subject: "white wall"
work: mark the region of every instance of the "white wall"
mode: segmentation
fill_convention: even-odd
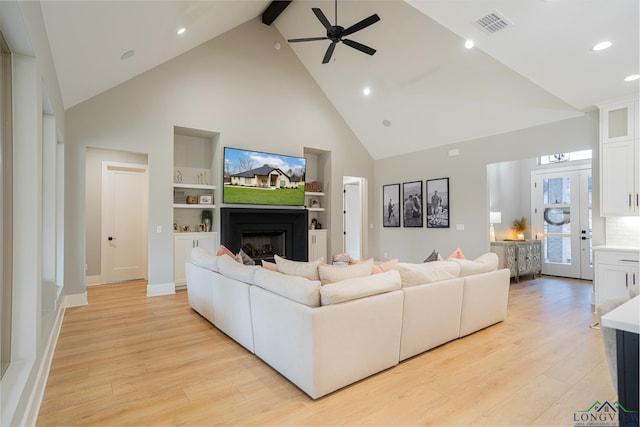
[[[424,260],[434,248],[446,257],[459,246],[468,257],[477,257],[489,249],[489,206],[487,172],[487,165],[511,160],[534,158],[542,154],[590,149],[594,150],[593,164],[598,164],[598,112],[591,112],[581,117],[504,134],[375,161],[374,205],[372,218],[374,226],[373,237],[373,255],[377,258],[399,258],[403,260],[418,262]],[[382,185],[431,179],[450,177],[450,229],[382,228],[382,208],[381,201]],[[604,244],[604,225],[599,215],[598,170],[594,168],[593,186],[594,190],[594,245]],[[459,156],[447,156],[450,149],[459,149]],[[463,225],[465,230],[456,230],[457,224]],[[516,201],[518,205],[525,206],[525,202]]]
[[[343,175],[360,176],[373,180],[373,161],[274,27],[265,26],[256,18],[154,69],[124,83],[67,111],[66,170],[66,212],[65,277],[70,293],[84,293],[85,235],[85,173],[84,154],[85,146],[148,153],[150,191],[149,196],[149,286],[173,283],[172,183],[173,179],[173,129],[174,125],[220,133],[214,160],[221,159],[222,146],[231,146],[301,156],[305,146],[332,152],[331,180],[338,184],[329,194],[330,206],[342,206],[341,184]],[[331,254],[341,249],[340,226],[331,228]],[[221,199],[220,194],[222,173],[213,172],[217,200]],[[339,225],[342,220],[340,210],[332,209],[330,222]],[[272,44],[278,39],[283,47],[276,51]],[[155,233],[156,225],[162,225],[164,233]]]

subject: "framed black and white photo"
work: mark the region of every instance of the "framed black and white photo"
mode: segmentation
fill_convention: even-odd
[[[449,202],[450,198],[449,189],[449,178],[439,178],[441,179],[426,180],[427,212],[427,228],[449,228],[450,212],[450,206]]]
[[[414,182],[409,182],[403,183],[403,206],[404,220],[403,227],[423,227],[423,200],[422,181],[416,181]]]
[[[383,185],[383,227],[400,227],[400,184],[392,184],[388,185]]]

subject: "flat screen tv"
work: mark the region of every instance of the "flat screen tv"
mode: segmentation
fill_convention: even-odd
[[[229,204],[277,205],[284,206],[304,206],[304,190],[306,167],[306,159],[302,157],[289,156],[234,148],[224,147],[223,203]]]

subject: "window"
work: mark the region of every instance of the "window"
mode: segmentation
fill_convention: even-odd
[[[0,239],[2,243],[0,247],[0,377],[4,374],[10,362],[11,354],[12,287],[13,283],[12,274],[12,253],[13,249],[12,222],[13,199],[12,186],[12,142],[11,113],[12,109],[11,76],[11,58],[8,46],[0,33],[0,198],[2,205],[0,212]]]
[[[588,160],[592,158],[592,150],[584,150],[572,152],[564,153],[560,153],[549,155],[541,156],[539,159],[539,164],[541,165],[557,163],[573,161],[584,160]]]

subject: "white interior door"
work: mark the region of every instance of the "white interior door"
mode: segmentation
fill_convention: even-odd
[[[344,183],[344,252],[348,254],[354,259],[361,259],[361,231],[362,227],[361,220],[360,191],[360,187],[358,182]]]
[[[566,169],[554,171],[534,171],[533,212],[535,237],[542,241],[543,250],[542,269],[543,274],[565,277],[578,278],[591,280],[593,278],[591,242],[591,169]]]
[[[147,170],[145,165],[129,165],[104,162],[103,167],[102,206],[102,256],[104,277],[107,282],[112,282],[142,279],[146,279],[147,261]]]

